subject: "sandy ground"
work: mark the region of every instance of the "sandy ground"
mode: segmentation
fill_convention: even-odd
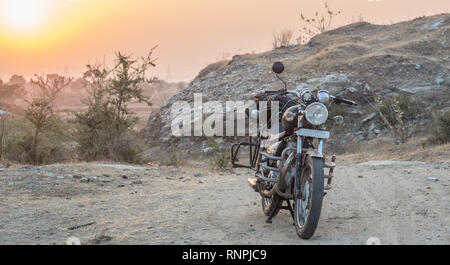
[[[369,237],[378,237],[382,244],[450,244],[450,163],[400,162],[385,161],[360,164],[338,158],[339,165],[335,171],[334,188],[326,195],[319,225],[313,238],[309,240],[299,239],[295,233],[292,220],[288,211],[283,211],[274,219],[272,224],[266,224],[259,195],[250,189],[246,181],[251,173],[243,169],[224,173],[212,172],[205,166],[177,168],[159,167],[161,168],[121,166],[105,164],[79,164],[36,167],[13,167],[0,169],[0,244],[65,244],[69,237],[78,237],[82,244],[365,244]],[[429,181],[427,177],[438,178],[437,182]]]

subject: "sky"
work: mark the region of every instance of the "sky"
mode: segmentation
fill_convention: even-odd
[[[44,74],[57,73],[80,77],[88,63],[103,62],[111,65],[115,51],[120,51],[138,56],[146,55],[151,48],[158,44],[154,54],[157,66],[149,70],[149,75],[173,82],[178,81],[190,81],[208,64],[224,59],[229,59],[232,55],[270,50],[272,46],[272,37],[274,32],[289,29],[296,35],[301,26],[300,13],[310,16],[323,9],[323,1],[315,0],[0,0],[0,78],[7,81],[12,74],[20,74],[28,79],[35,74]],[[327,0],[331,9],[341,11],[341,15],[335,18],[333,25],[335,27],[357,21],[361,15],[368,22],[379,24],[388,24],[423,16],[450,12],[450,0]]]

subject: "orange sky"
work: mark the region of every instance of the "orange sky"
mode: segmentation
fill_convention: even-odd
[[[160,45],[154,54],[159,57],[156,68],[150,70],[150,74],[170,81],[189,80],[208,64],[237,53],[268,51],[271,47],[273,31],[292,28],[296,33],[300,25],[300,11],[308,15],[323,7],[323,2],[316,0],[0,0],[0,76],[5,82],[14,73],[21,74],[28,78],[35,73],[68,73],[75,76],[80,76],[86,63],[105,60],[109,63],[115,51],[119,50],[143,56],[153,45]],[[450,12],[450,0],[328,0],[330,7],[341,11],[342,15],[336,19],[335,27],[356,20],[360,14],[368,21],[374,23],[387,23],[414,18],[418,16]]]

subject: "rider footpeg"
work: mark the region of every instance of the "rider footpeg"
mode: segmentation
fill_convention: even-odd
[[[257,180],[256,178],[248,178],[248,182],[251,188],[255,190],[257,193],[258,189]]]

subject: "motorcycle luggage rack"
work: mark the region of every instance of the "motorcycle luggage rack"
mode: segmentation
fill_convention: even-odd
[[[246,168],[255,170],[256,167],[255,167],[258,156],[259,150],[259,145],[255,143],[252,142],[251,137],[249,142],[241,142],[237,144],[234,144],[231,148],[232,164],[233,168]],[[249,146],[249,163],[248,165],[240,164],[235,161],[239,161],[237,157],[239,150],[241,146]]]

